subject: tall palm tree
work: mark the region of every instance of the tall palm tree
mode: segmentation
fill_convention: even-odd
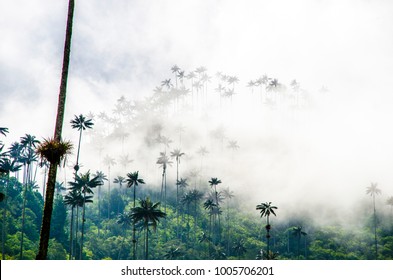
[[[121,225],[124,230],[124,231],[132,224],[132,220],[128,214],[129,213],[122,213],[118,214],[118,217],[116,221],[117,224]],[[125,235],[122,240],[122,242],[119,251],[118,256],[119,261],[120,259],[121,253],[123,248],[123,244],[125,239]]]
[[[145,230],[145,259],[147,260],[149,256],[148,249],[149,232],[149,228],[151,225],[155,231],[157,226],[157,225],[161,218],[166,218],[166,213],[162,212],[159,208],[160,202],[153,203],[148,196],[147,198],[139,201],[139,206],[132,209],[130,215],[134,222],[134,223],[143,222],[143,226]]]
[[[187,210],[187,242],[189,241],[190,223],[189,224],[191,214],[190,211],[190,206],[193,201],[192,194],[191,196],[190,192],[186,192],[182,197],[180,201],[183,207],[184,206]]]
[[[217,189],[217,185],[222,183],[221,180],[220,180],[216,178],[211,178],[210,182],[209,180],[208,182],[210,186],[211,187],[213,188],[214,187],[215,198],[215,202],[218,207],[219,205],[218,194]]]
[[[196,76],[195,72],[190,72],[190,73],[186,75],[186,77],[189,81],[190,79],[191,89],[191,108],[194,109],[194,80],[196,77]]]
[[[192,200],[194,204],[194,228],[195,240],[196,238],[198,214],[198,207],[197,207],[199,203],[202,199],[204,196],[205,195],[201,192],[195,189],[194,189],[190,191],[190,195]]]
[[[128,165],[134,161],[135,160],[130,159],[128,154],[124,155],[121,155],[119,158],[119,162],[122,166],[125,170],[126,169]]]
[[[172,73],[174,73],[175,77],[176,85],[176,89],[177,87],[177,81],[178,75],[177,75],[181,69],[176,65],[172,66],[171,69]]]
[[[269,220],[270,215],[272,214],[276,216],[275,212],[273,211],[277,209],[277,207],[276,206],[272,206],[270,201],[265,203],[262,203],[256,206],[256,210],[260,210],[261,217],[266,217],[267,224],[266,224],[265,228],[267,232],[266,236],[267,240],[267,255],[269,258],[270,246],[270,232],[271,226]]]
[[[211,199],[207,199],[204,203],[203,205],[204,209],[208,211],[209,219],[209,236],[208,236],[212,241],[213,229],[212,220],[214,213],[214,209],[217,208],[217,204]],[[209,246],[209,253],[209,255],[211,251]],[[210,247],[210,244],[209,245]]]
[[[73,239],[74,233],[74,228],[73,230],[74,222],[74,209],[80,205],[83,198],[82,194],[78,191],[76,190],[72,190],[64,196],[64,203],[69,206],[71,207],[70,231],[70,242],[69,249],[70,247],[69,256],[69,260],[72,260],[74,255],[75,255],[74,248],[74,237]]]
[[[57,111],[54,136],[53,140],[60,144],[62,140],[62,130],[64,117],[66,96],[69,64],[71,47],[72,30],[74,10],[75,0],[69,0],[68,13],[67,17],[66,32],[64,49],[62,70],[60,88]],[[50,166],[46,191],[46,195],[43,214],[40,236],[39,249],[36,259],[46,259],[48,247],[52,212],[53,208],[54,190],[57,172],[57,166],[61,160],[57,159],[57,160],[50,161]],[[57,151],[57,156],[60,156]]]
[[[226,201],[227,211],[227,253],[229,256],[229,247],[231,242],[230,237],[230,214],[229,210],[231,205],[230,201],[235,197],[233,190],[232,192],[228,187],[221,192],[222,194],[222,195]]]
[[[100,181],[100,185],[98,187],[98,192],[97,196],[98,204],[98,220],[100,223],[101,219],[101,209],[100,204],[101,206],[101,185],[102,187],[104,185],[104,181],[108,181],[108,179],[106,175],[101,171],[96,171],[95,176],[97,176],[98,177]],[[98,225],[98,236],[100,232],[100,227]]]
[[[160,200],[161,202],[164,201],[164,211],[166,214],[166,192],[167,194],[166,187],[166,171],[168,164],[170,167],[172,163],[169,159],[165,152],[160,152],[160,155],[156,163],[160,165],[161,165],[163,171],[162,174],[162,178],[161,191]]]
[[[101,180],[98,176],[92,177],[94,178],[90,179],[90,172],[88,171],[87,173],[79,175],[75,173],[75,181],[73,182],[69,182],[70,188],[72,190],[76,190],[80,192],[83,194],[83,198],[82,219],[81,242],[80,251],[80,259],[82,259],[83,246],[84,236],[85,212],[86,207],[86,203],[91,203],[93,202],[91,198],[92,198],[91,194],[95,194],[94,193],[92,189],[95,188],[101,184]],[[88,196],[86,195],[89,194]]]
[[[302,230],[302,226],[296,226],[292,228],[292,234],[297,240],[297,249],[298,259],[300,256],[300,248],[301,236],[307,236],[307,233]]]
[[[114,159],[108,155],[106,155],[103,161],[104,161],[104,163],[108,168],[108,219],[110,219],[111,207],[111,202],[110,204],[111,198],[111,180],[110,175],[111,167],[115,165],[116,163]]]
[[[133,208],[137,207],[136,206],[136,187],[140,184],[145,184],[144,180],[141,178],[139,178],[139,171],[135,171],[137,172],[129,173],[127,174],[127,178],[126,180],[128,189],[133,187]],[[133,246],[133,258],[135,261],[136,257],[136,223],[134,220],[133,227],[133,240],[132,238]]]
[[[176,184],[179,188],[179,189],[183,190],[187,187],[189,186],[189,185],[187,181],[188,180],[187,178],[183,179],[185,178],[180,178],[180,180],[178,180]]]
[[[37,156],[34,150],[40,142],[35,136],[28,134],[24,135],[26,136],[21,137],[21,142],[23,158],[24,168],[24,174],[23,178],[24,186],[23,195],[22,218],[21,236],[20,249],[20,259],[24,258],[23,257],[24,233],[26,201],[27,197],[28,187],[31,187],[32,183],[32,176],[33,162],[37,161]]]
[[[80,133],[79,134],[78,148],[77,153],[76,165],[74,167],[75,173],[77,173],[79,169],[79,162],[80,148],[82,136],[82,132],[88,128],[91,130],[94,124],[92,120],[93,119],[88,119],[84,116],[81,114],[78,116],[74,115],[74,120],[73,118],[70,122],[73,129],[77,129]]]
[[[125,177],[121,176],[117,176],[113,181],[113,183],[118,184],[119,184],[120,194],[122,191],[122,189],[123,183],[127,182],[125,181]]]
[[[23,162],[24,166],[24,173],[23,178],[24,186],[23,195],[22,218],[21,236],[20,249],[20,258],[21,260],[23,257],[24,231],[25,221],[25,217],[26,203],[28,187],[32,187],[31,186],[33,182],[32,175],[33,163],[37,161],[37,156],[34,150],[40,142],[36,138],[35,136],[27,134],[23,137],[21,137],[22,157]]]
[[[375,201],[375,196],[381,194],[381,190],[377,188],[377,183],[371,183],[371,184],[366,190],[366,194],[368,194],[372,196],[373,202],[373,214],[374,228],[374,232],[375,250],[375,258],[378,259],[378,252],[377,233],[377,219]]]
[[[32,163],[36,161],[36,154],[34,150],[40,142],[41,141],[37,140],[35,136],[28,134],[24,135],[26,136],[21,137],[21,151],[23,155],[24,162],[27,166],[25,172],[24,179],[24,183],[27,185],[31,183],[32,179]]]
[[[176,182],[180,181],[179,180],[179,167],[181,155],[182,156],[186,154],[180,151],[182,150],[178,149],[175,149],[175,150],[171,152],[171,157],[176,159]],[[176,203],[177,221],[178,219],[178,211],[179,193],[179,187],[176,183]]]

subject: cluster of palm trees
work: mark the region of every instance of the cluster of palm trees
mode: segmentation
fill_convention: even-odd
[[[25,136],[21,137],[19,142],[12,143],[8,151],[4,152],[3,153],[4,145],[0,145],[0,172],[6,176],[6,182],[4,190],[2,194],[2,200],[4,200],[3,217],[2,241],[3,253],[4,251],[4,246],[6,235],[6,230],[5,226],[7,213],[7,190],[10,179],[10,174],[14,173],[17,179],[20,180],[20,171],[22,171],[22,179],[21,179],[23,186],[22,195],[23,201],[21,223],[21,232],[20,251],[19,258],[23,259],[24,243],[25,229],[26,211],[25,213],[28,192],[39,188],[38,187],[36,180],[37,171],[39,167],[47,168],[47,163],[44,161],[38,164],[38,157],[36,151],[37,146],[40,142],[33,135],[27,134]],[[5,135],[9,130],[6,128],[1,128],[1,134]]]
[[[214,176],[208,182],[212,190],[206,195],[197,181],[203,166],[203,158],[208,152],[204,145],[198,150],[201,160],[201,169],[190,172],[189,178],[182,177],[179,170],[182,157],[186,155],[180,149],[176,149],[168,156],[166,152],[173,140],[160,134],[163,126],[159,124],[145,133],[153,135],[156,142],[165,146],[156,162],[162,169],[159,202],[153,202],[149,196],[137,200],[136,190],[140,185],[145,184],[138,171],[127,173],[126,177],[118,176],[112,181],[120,187],[126,182],[128,188],[133,188],[133,201],[131,209],[123,213],[118,212],[118,222],[124,226],[132,226],[132,258],[137,259],[137,243],[136,230],[144,229],[145,244],[144,249],[145,258],[149,259],[149,238],[150,228],[156,229],[160,220],[169,216],[167,180],[168,168],[173,164],[171,157],[176,163],[176,181],[171,185],[176,186],[176,200],[174,208],[176,213],[176,238],[184,238],[190,240],[190,228],[192,213],[195,228],[198,220],[198,205],[205,199],[202,205],[209,218],[207,232],[202,233],[198,241],[208,243],[208,255],[212,256],[211,248],[222,243],[222,216],[224,212],[223,203],[226,198],[227,205],[227,220],[229,221],[229,202],[234,194],[228,190],[218,191],[217,187],[223,182]],[[2,253],[4,259],[5,225],[7,206],[7,188],[11,173],[15,174],[18,180],[22,169],[23,199],[21,233],[20,258],[23,259],[23,249],[26,197],[27,192],[36,187],[35,181],[38,167],[45,169],[43,193],[45,200],[37,259],[46,259],[47,255],[54,195],[56,189],[57,169],[69,154],[73,145],[62,139],[62,132],[64,116],[75,0],[69,0],[62,72],[54,136],[40,143],[34,136],[26,134],[19,143],[13,143],[9,151],[3,152],[4,146],[0,141],[0,172],[6,179],[4,191],[0,195],[0,199],[3,203]],[[201,66],[187,73],[175,64],[171,69],[174,79],[174,84],[171,78],[163,80],[160,86],[156,87],[153,95],[142,100],[132,102],[123,97],[117,101],[113,118],[102,112],[97,116],[112,130],[111,136],[121,140],[122,153],[131,127],[135,131],[144,126],[148,115],[158,116],[159,119],[167,119],[171,114],[177,116],[181,113],[189,111],[203,114],[215,110],[214,101],[218,101],[221,109],[224,104],[223,99],[228,100],[230,111],[233,110],[234,97],[239,92],[236,86],[241,80],[237,76],[224,74],[220,72],[216,73],[218,99],[208,90],[213,77],[208,74],[206,67]],[[111,169],[116,163],[109,154],[104,159],[104,163],[108,168],[108,179],[101,171],[93,175],[89,171],[81,173],[80,155],[83,132],[93,128],[94,115],[85,116],[81,114],[71,119],[71,128],[79,130],[79,136],[73,181],[68,182],[69,189],[63,200],[71,209],[69,237],[69,259],[82,259],[85,235],[86,212],[90,209],[86,206],[94,201],[94,189],[98,187],[98,216],[100,212],[101,188],[108,180],[108,221],[111,217]],[[255,88],[259,88],[261,103],[275,107],[288,101],[297,108],[307,100],[307,93],[295,79],[290,82],[290,88],[275,78],[265,75],[249,82],[248,86],[253,94]],[[266,217],[266,251],[261,253],[261,258],[272,259],[276,254],[270,250],[271,231],[270,214],[276,215],[277,206],[272,206],[270,201],[256,206],[262,217]],[[377,221],[377,214],[375,206],[375,195],[381,194],[375,183],[366,192],[372,196],[374,208],[373,214],[376,258],[378,258]],[[300,238],[306,235],[301,226],[292,227],[292,232],[298,241],[298,254],[300,254]],[[226,137],[223,129],[219,128],[213,132],[213,137],[219,141],[222,149]],[[235,240],[233,248],[239,258],[245,251],[243,240]],[[238,141],[231,139],[227,147],[234,152],[239,148]],[[122,164],[125,169],[131,161],[127,155],[123,155]],[[180,221],[187,217],[187,231],[185,235]],[[168,258],[179,254],[179,249],[173,246]],[[228,221],[227,228],[227,246],[230,247],[230,225]],[[150,135],[144,135],[146,143],[154,148]],[[187,190],[189,179],[194,179],[193,190]],[[226,254],[218,248],[215,252],[219,259]],[[104,145],[102,140],[97,142],[100,156]],[[0,134],[4,136],[8,133],[8,129],[0,126]],[[179,129],[179,146],[181,146],[181,135],[185,129]],[[393,199],[389,198],[388,202],[392,207]],[[196,231],[193,239],[197,241]]]

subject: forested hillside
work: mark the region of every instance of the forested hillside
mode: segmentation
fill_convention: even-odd
[[[199,67],[189,73],[175,65],[171,69],[171,77],[162,81],[150,96],[140,100],[132,100],[127,93],[119,98],[104,112],[86,112],[66,121],[68,142],[66,156],[59,166],[51,225],[48,259],[55,259],[287,259],[393,259],[393,201],[388,188],[368,181],[358,187],[353,199],[345,195],[345,184],[340,192],[329,178],[335,175],[323,173],[338,163],[325,161],[307,161],[321,151],[314,147],[308,129],[322,109],[333,102],[334,96],[323,86],[320,91],[310,92],[294,80],[286,84],[265,74],[246,83],[235,76],[218,72],[211,77],[205,67]],[[49,166],[45,150],[50,140],[26,134],[10,144],[5,144],[11,127],[1,127],[0,171],[2,250],[2,259],[34,259],[38,248]],[[318,194],[325,195],[326,187],[331,189],[331,199],[321,199]],[[353,208],[349,210],[341,208],[343,199]],[[313,171],[323,176],[316,180]]]

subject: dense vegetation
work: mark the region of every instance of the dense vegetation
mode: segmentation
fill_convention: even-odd
[[[271,133],[275,128],[275,121],[280,123],[294,118],[293,126],[312,106],[311,95],[294,80],[287,86],[265,75],[248,83],[249,90],[240,96],[235,95],[239,81],[238,77],[219,73],[215,77],[216,87],[213,92],[209,86],[213,81],[203,66],[187,74],[175,65],[171,70],[175,78],[165,80],[155,90],[153,95],[142,100],[131,101],[125,97],[119,98],[111,112],[75,116],[68,126],[78,132],[73,155],[68,155],[71,143],[65,146],[64,158],[73,163],[71,169],[62,161],[57,179],[52,217],[48,259],[284,259],[393,259],[393,214],[386,208],[393,207],[392,197],[387,198],[385,205],[378,204],[381,192],[376,183],[359,190],[371,196],[371,200],[362,201],[354,222],[333,220],[322,222],[314,212],[300,209],[280,220],[280,215],[289,205],[276,205],[266,191],[262,197],[259,192],[247,197],[241,191],[245,187],[227,187],[239,185],[248,167],[247,160],[239,155],[242,149],[236,137],[244,138]],[[39,141],[35,136],[27,134],[7,147],[0,142],[0,172],[2,251],[2,259],[34,259],[38,248],[44,204],[44,196],[49,164],[45,150],[52,140]],[[232,123],[249,109],[259,125],[256,130],[238,132],[239,127]],[[274,144],[269,151],[256,149],[255,154],[276,153]],[[7,137],[8,128],[0,128],[1,137]],[[325,88],[318,95],[326,95]]]

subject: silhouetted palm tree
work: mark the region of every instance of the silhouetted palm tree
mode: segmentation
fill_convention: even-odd
[[[270,246],[270,232],[271,226],[269,220],[270,215],[272,214],[276,216],[275,212],[273,211],[277,209],[277,207],[276,206],[272,206],[270,201],[265,203],[262,203],[256,206],[256,210],[260,210],[261,216],[262,217],[266,217],[267,223],[265,227],[265,228],[267,232],[266,236],[267,240],[267,255],[269,258]]]
[[[373,212],[374,228],[374,232],[375,250],[375,258],[378,259],[378,251],[377,232],[377,219],[375,201],[375,195],[377,195],[381,194],[381,190],[377,188],[377,183],[371,183],[371,186],[366,188],[366,194],[370,194],[372,196],[373,202]]]
[[[200,201],[201,201],[204,196],[205,195],[201,192],[195,189],[194,189],[190,191],[191,200],[193,201],[194,205],[194,228],[195,240],[196,238],[197,227],[198,213],[198,205]]]
[[[143,222],[143,226],[145,230],[145,259],[147,260],[149,255],[148,246],[149,227],[152,226],[155,231],[157,226],[157,225],[161,218],[165,218],[167,214],[158,209],[160,204],[159,202],[155,203],[152,202],[148,196],[147,198],[139,201],[139,206],[132,209],[130,215],[134,222],[134,223]]]
[[[302,230],[302,226],[296,226],[292,228],[292,235],[295,236],[295,237],[297,241],[297,249],[298,259],[300,256],[300,248],[301,236],[307,236],[307,233]]]
[[[178,75],[177,75],[178,73],[181,69],[176,65],[175,65],[171,67],[172,74],[173,72],[175,76],[175,83],[177,89],[177,81]]]
[[[111,198],[111,180],[110,176],[111,172],[111,167],[115,165],[116,163],[114,159],[108,155],[106,155],[103,161],[104,163],[108,168],[108,219],[110,219],[111,207],[111,202],[110,204]]]
[[[101,171],[96,171],[95,176],[97,176],[100,181],[100,183],[98,187],[97,199],[98,201],[98,220],[100,223],[101,219],[101,188],[104,184],[104,181],[108,181],[108,179],[106,175]],[[98,228],[98,234],[99,236],[100,229],[99,225]]]
[[[223,197],[226,201],[227,211],[227,253],[229,256],[229,246],[231,241],[230,238],[230,214],[229,210],[230,208],[230,202],[235,196],[233,191],[231,191],[228,187],[221,192]]]
[[[180,181],[179,180],[179,170],[180,158],[186,154],[180,151],[182,150],[178,149],[175,149],[175,150],[171,152],[171,157],[176,159],[176,182]],[[178,208],[179,194],[179,189],[177,184],[176,203],[176,209]]]
[[[213,231],[213,226],[212,219],[214,215],[214,209],[217,208],[217,204],[211,199],[207,199],[204,203],[203,205],[204,209],[208,211],[209,219],[209,237],[212,241]],[[209,247],[209,251],[210,253],[210,249]]]
[[[77,173],[79,169],[79,162],[80,148],[82,136],[82,132],[88,128],[91,130],[94,124],[92,120],[90,119],[86,119],[86,117],[81,114],[78,116],[74,115],[74,120],[73,118],[70,122],[73,129],[77,129],[80,133],[79,134],[78,148],[77,153],[76,164],[74,167],[75,173]]]
[[[160,165],[161,165],[163,171],[162,174],[162,178],[161,191],[160,200],[161,202],[164,201],[164,211],[166,214],[166,196],[167,192],[166,187],[166,170],[168,165],[170,166],[172,163],[169,159],[165,152],[160,152],[160,155],[156,163]]]
[[[27,188],[27,185],[31,183],[32,179],[32,163],[38,160],[35,152],[34,150],[40,142],[41,141],[37,140],[35,136],[28,134],[24,135],[26,136],[21,137],[21,142],[20,140],[22,151],[21,149],[24,164],[27,165],[25,169],[24,180],[25,185]]]
[[[129,158],[129,155],[127,154],[125,155],[121,155],[119,159],[119,162],[123,167],[125,170],[129,164],[133,162],[133,160]]]
[[[128,178],[126,180],[128,189],[133,187],[133,208],[137,207],[136,206],[136,187],[140,184],[145,184],[144,180],[140,178],[139,177],[139,171],[135,171],[137,172],[129,173],[127,175]],[[133,241],[132,239],[133,245],[133,258],[135,261],[136,257],[136,237],[135,239],[136,228],[135,221],[133,224]]]
[[[187,210],[187,242],[189,241],[190,223],[189,224],[191,214],[190,209],[191,203],[193,202],[192,197],[190,193],[191,192],[188,192],[184,194],[180,200],[180,202]]]
[[[210,182],[209,180],[208,182],[210,186],[211,187],[213,188],[214,186],[215,199],[215,203],[216,203],[218,207],[219,205],[218,194],[217,189],[217,185],[222,183],[221,180],[220,180],[216,178],[211,178]]]
[[[132,222],[132,219],[131,219],[129,214],[124,213],[120,213],[117,218],[116,223],[122,226],[125,232],[127,228],[131,226]],[[119,251],[118,255],[118,259],[120,260],[120,256],[123,248],[123,244],[125,239],[125,236],[123,236],[121,245]]]
[[[66,93],[71,46],[72,28],[75,0],[69,0],[68,13],[67,17],[66,32],[63,60],[63,64],[61,78],[59,97],[58,102],[57,113],[54,136],[53,139],[59,145],[62,141],[62,131],[65,108]],[[54,161],[47,160],[50,162],[50,166],[48,178],[46,197],[44,207],[41,230],[40,237],[39,250],[36,259],[46,259],[47,255],[48,246],[50,230],[51,219],[53,206],[54,190],[57,172],[57,166],[61,160],[52,160]]]
[[[94,197],[89,194],[95,194],[94,193],[92,189],[95,188],[101,184],[102,184],[102,182],[98,176],[96,176],[91,179],[90,178],[90,172],[88,171],[87,173],[79,175],[75,173],[75,181],[73,182],[69,182],[70,188],[72,190],[80,191],[83,196],[82,220],[81,240],[80,251],[80,259],[82,259],[84,236],[85,212],[86,207],[86,203],[91,203],[93,202],[92,197]],[[87,196],[88,193],[89,195]]]
[[[80,192],[76,190],[71,190],[66,196],[65,194],[64,201],[65,204],[71,207],[70,231],[70,243],[69,247],[70,247],[69,255],[69,259],[72,260],[74,255],[77,252],[74,252],[74,240],[73,235],[74,237],[74,231],[73,227],[74,223],[74,211],[75,207],[79,207],[82,201],[83,201],[83,197],[81,193]]]
[[[127,182],[125,181],[125,177],[121,176],[117,176],[113,181],[113,183],[118,184],[119,184],[120,193],[122,193],[122,189],[123,183]]]

